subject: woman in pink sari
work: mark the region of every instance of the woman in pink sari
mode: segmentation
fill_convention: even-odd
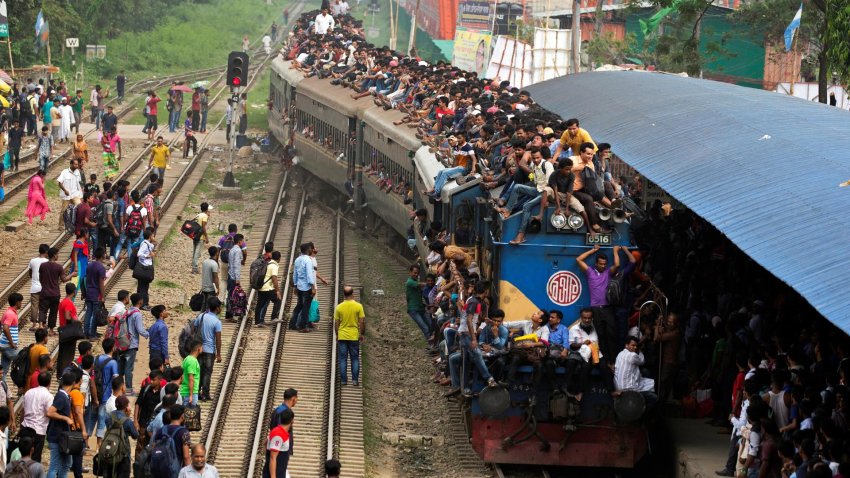
[[[42,221],[45,219],[46,215],[50,210],[45,193],[44,184],[45,171],[39,170],[37,174],[33,176],[29,186],[28,195],[28,202],[26,211],[26,215],[31,225],[33,218],[40,215]]]

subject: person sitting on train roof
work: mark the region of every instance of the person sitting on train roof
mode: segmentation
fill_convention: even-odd
[[[583,177],[583,169],[588,168],[595,172],[595,167],[592,160],[596,146],[593,143],[585,142],[578,147],[579,155],[570,158],[573,162],[574,183],[573,188],[573,194],[583,206],[587,214],[591,230],[595,232],[603,232],[594,202],[596,198],[587,192]]]
[[[525,231],[531,218],[532,212],[537,206],[541,205],[540,214],[534,217],[539,220],[546,208],[541,204],[551,192],[549,185],[549,180],[554,170],[553,165],[543,157],[549,154],[548,149],[541,147],[533,150],[531,168],[534,181],[533,186],[518,184],[513,188],[506,207],[500,211],[506,219],[509,215],[518,198],[523,195],[529,198],[522,206],[522,217],[516,237],[508,244],[517,245],[525,242]]]
[[[567,153],[568,148],[574,154],[579,151],[581,146],[585,143],[592,143],[594,152],[597,150],[596,144],[588,132],[579,126],[579,120],[575,118],[571,118],[566,121],[565,128],[555,151],[555,157],[557,158],[563,153]]]
[[[541,207],[541,211],[545,211],[548,206],[548,202],[550,197],[554,200],[555,208],[555,214],[564,214],[562,211],[562,205],[567,208],[567,213],[571,209],[582,216],[586,224],[589,224],[589,219],[587,213],[579,200],[572,194],[575,179],[572,171],[573,163],[570,158],[559,160],[556,168],[558,168],[557,172],[549,177],[548,186],[551,191],[551,195],[547,194],[542,197]],[[591,230],[590,234],[595,236],[595,232]]]
[[[477,164],[475,153],[471,145],[466,142],[466,134],[461,132],[455,136],[449,138],[449,142],[453,145],[454,167],[440,170],[435,178],[434,188],[425,193],[439,202],[442,189],[449,179],[459,176],[465,177],[476,172]]]

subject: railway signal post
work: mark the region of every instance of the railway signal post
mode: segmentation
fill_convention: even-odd
[[[249,58],[246,52],[234,51],[229,54],[226,73],[226,84],[231,87],[233,108],[231,115],[231,124],[238,124],[233,120],[238,117],[241,122],[241,96],[242,88],[247,86]],[[228,170],[224,177],[223,182],[223,187],[236,187],[236,182],[233,173],[233,164],[236,148],[236,144],[237,133],[231,136]]]

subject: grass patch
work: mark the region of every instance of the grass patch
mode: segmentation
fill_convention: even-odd
[[[265,71],[254,85],[251,90],[248,96],[248,128],[253,129],[268,130],[268,109],[266,103],[269,97],[270,85],[270,71]]]
[[[0,216],[0,224],[5,225],[11,222],[21,219],[26,209],[27,205],[27,200],[25,199],[19,201],[16,205]]]
[[[230,203],[226,203],[216,207],[216,211],[227,212],[240,211],[244,209],[243,205],[241,203],[239,204]]]
[[[114,77],[121,69],[125,70],[131,81],[144,76],[163,75],[191,69],[203,69],[226,64],[226,51],[241,49],[241,37],[246,34],[252,42],[257,40],[264,29],[274,20],[282,24],[282,10],[294,2],[286,1],[282,4],[268,5],[264,2],[245,3],[225,0],[214,0],[208,4],[200,6],[191,2],[177,4],[170,8],[163,21],[150,31],[125,33],[106,43],[108,55],[105,59],[95,62],[88,62],[85,68],[97,77],[104,79],[105,84],[114,85]],[[63,71],[74,72],[72,68],[63,68]]]
[[[156,280],[153,284],[154,286],[159,287],[173,289],[179,289],[180,285],[174,282],[167,280]]]
[[[234,175],[239,185],[241,191],[246,192],[251,192],[254,187],[267,187],[270,181],[271,171],[269,165],[264,165],[262,168],[246,171],[235,172]]]
[[[172,228],[166,235],[166,236],[161,242],[159,247],[164,248],[170,246],[173,242],[176,235],[176,229]]]

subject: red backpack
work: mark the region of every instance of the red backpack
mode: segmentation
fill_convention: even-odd
[[[115,349],[120,352],[124,352],[128,350],[130,345],[131,337],[129,330],[129,317],[135,312],[140,311],[136,308],[132,307],[126,311],[124,315],[116,319],[108,336],[114,339],[115,345]]]

